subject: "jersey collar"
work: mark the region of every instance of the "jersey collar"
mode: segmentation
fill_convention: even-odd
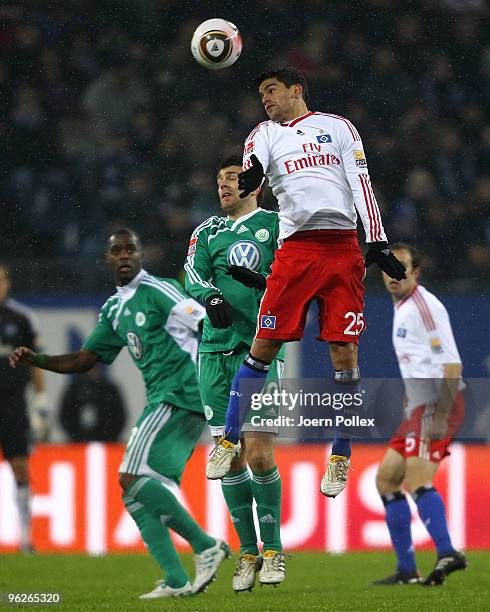
[[[409,299],[410,299],[417,289],[419,285],[417,283],[410,293],[405,296],[402,300],[395,304],[395,308],[398,309]]]
[[[316,113],[313,111],[309,111],[309,112],[288,122],[280,122],[280,125],[284,127],[293,127],[298,123]]]
[[[228,220],[232,222],[231,229],[233,232],[239,224],[249,219],[259,212],[261,210],[259,206],[258,208],[240,217],[234,221]]]
[[[122,286],[115,286],[120,296],[125,296],[130,293],[133,293],[138,286],[142,278],[147,274],[146,270],[141,269],[139,273],[127,284]]]

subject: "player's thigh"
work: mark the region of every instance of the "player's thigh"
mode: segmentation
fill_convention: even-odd
[[[147,405],[138,419],[135,425],[131,430],[126,446],[122,462],[119,468],[119,473],[138,475],[143,458],[148,456],[149,450],[156,434],[158,427],[161,426],[162,419],[168,419],[170,415],[169,405],[161,403],[157,403]]]
[[[391,448],[388,448],[378,468],[376,476],[376,484],[378,491],[381,495],[392,492],[399,489],[405,478],[406,464],[404,457],[398,452]]]
[[[267,280],[267,285],[260,306],[257,324],[257,338],[277,340],[297,340],[302,337],[309,305],[316,291],[318,278],[314,267],[315,255],[306,247],[291,244],[286,241],[282,247],[276,251],[275,258],[271,268],[271,274]]]
[[[0,397],[0,444],[4,458],[9,461],[14,458],[19,457],[27,457],[30,453],[30,446],[31,446],[29,422],[26,403],[23,394],[5,394]]]
[[[410,492],[414,492],[418,488],[432,483],[440,463],[433,462],[427,459],[419,457],[411,456],[406,459],[406,463],[405,486]]]
[[[146,462],[141,468],[154,476],[160,475],[179,484],[187,462],[190,458],[199,440],[206,422],[202,414],[171,406],[169,417],[163,422],[151,444]]]
[[[364,282],[365,270],[364,261],[358,247],[353,246],[343,249],[329,257],[323,273],[323,282],[318,292],[320,338],[327,341],[357,344],[359,336],[364,329]]]
[[[199,387],[205,416],[213,436],[223,435],[222,429],[225,424],[231,386],[234,377],[247,354],[246,350],[227,355],[220,353],[200,353],[199,358]]]
[[[179,482],[186,462],[192,453],[199,439],[206,421],[202,414],[181,409],[165,403],[147,405],[132,431],[126,447],[122,462],[119,468],[119,473],[138,475],[148,475],[156,478],[161,477]]]

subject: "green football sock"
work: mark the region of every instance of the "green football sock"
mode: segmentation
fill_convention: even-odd
[[[257,536],[254,523],[253,514],[253,497],[252,486],[250,477],[247,467],[239,472],[235,472],[225,476],[222,480],[222,491],[230,513],[234,527],[238,535],[240,542],[240,552],[258,555]]]
[[[216,540],[203,531],[200,527],[169,489],[157,480],[145,476],[139,478],[125,491],[126,495],[133,498],[144,506],[146,511],[159,522],[166,525],[177,533],[187,541],[196,553],[200,553],[216,544]]]
[[[123,502],[128,512],[134,520],[149,551],[163,571],[166,584],[174,588],[179,588],[191,581],[186,571],[181,562],[170,536],[168,528],[160,523],[145,510],[142,504],[138,502],[133,498],[124,495]]]
[[[260,530],[260,534],[264,551],[269,550],[282,551],[282,546],[280,536],[281,504],[282,498],[282,488],[280,475],[276,465],[273,468],[265,472],[259,473],[253,473],[252,480],[252,491],[257,504],[257,512]]]

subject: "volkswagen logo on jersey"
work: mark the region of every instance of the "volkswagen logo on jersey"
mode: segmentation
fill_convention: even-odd
[[[143,348],[140,340],[138,336],[133,332],[127,332],[127,342],[128,348],[131,354],[135,360],[140,360],[143,356]]]
[[[251,270],[256,270],[260,266],[262,259],[262,255],[260,250],[254,242],[245,240],[247,241],[243,241],[235,242],[228,250],[227,257],[228,265],[230,266],[234,265],[238,266],[245,267]]]

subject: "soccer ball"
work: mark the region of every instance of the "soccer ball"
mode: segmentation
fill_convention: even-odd
[[[193,55],[197,62],[208,69],[217,70],[228,67],[235,63],[240,55],[242,47],[242,40],[239,32],[236,26],[232,23],[220,18],[213,18],[202,23],[198,26],[193,35],[191,45],[191,50]]]

